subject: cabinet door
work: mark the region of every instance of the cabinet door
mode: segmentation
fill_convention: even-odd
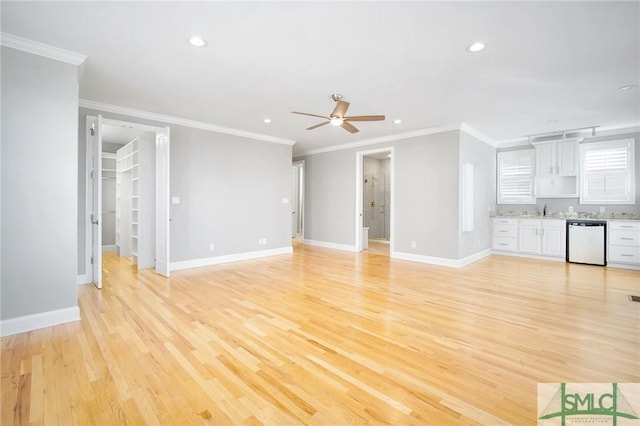
[[[565,257],[566,236],[565,238],[566,233],[565,229],[560,227],[543,227],[542,230],[542,249],[541,247],[542,254],[557,257]]]
[[[519,251],[525,253],[540,253],[540,239],[539,232],[540,228],[538,226],[528,225],[519,225]]]
[[[556,158],[556,148],[554,143],[543,143],[535,146],[536,162],[536,176],[550,176],[555,174]]]
[[[572,141],[567,142],[559,142],[557,146],[557,174],[561,176],[573,176],[578,174],[578,166],[579,154],[578,152],[579,146],[578,142]]]

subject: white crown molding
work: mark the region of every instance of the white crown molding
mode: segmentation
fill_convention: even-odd
[[[460,124],[454,124],[456,125],[451,125],[424,129],[403,133],[391,135],[375,138],[344,144],[328,146],[328,147],[311,150],[295,155],[298,157],[335,151],[337,151],[354,148],[381,143],[396,141],[422,136],[462,129]]]
[[[493,147],[497,147],[497,142],[491,139],[482,133],[463,122],[460,126],[460,131],[464,132],[473,137]]]
[[[497,143],[485,135],[471,127],[465,123],[461,123],[424,129],[403,133],[374,138],[345,144],[331,146],[307,151],[296,155],[296,157],[323,153],[365,146],[374,144],[390,142],[439,133],[456,130],[462,131],[470,135],[491,146],[496,147]]]
[[[7,47],[33,54],[62,62],[68,63],[77,66],[79,66],[85,62],[88,56],[46,44],[3,32],[0,35],[0,39],[1,45]]]
[[[125,115],[131,117],[146,119],[171,124],[237,136],[269,142],[287,145],[293,145],[297,141],[272,136],[249,132],[202,122],[161,114],[130,108],[89,100],[80,99],[79,106],[85,108]]]

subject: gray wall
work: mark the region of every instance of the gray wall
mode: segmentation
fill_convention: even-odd
[[[305,239],[348,245],[355,245],[355,169],[357,152],[380,148],[394,147],[394,180],[391,187],[394,192],[394,229],[393,242],[395,251],[418,255],[459,259],[459,189],[460,131],[448,132],[362,147],[305,156],[306,190],[305,217]],[[481,240],[480,246],[488,247],[488,218],[485,225],[479,224],[477,239]],[[483,181],[495,179],[495,158],[487,168],[480,171]],[[473,139],[467,139],[464,144],[483,154],[484,159],[487,155],[487,151],[476,147]],[[478,197],[478,203],[494,196],[490,189],[488,194]],[[494,148],[487,147],[494,158]],[[416,241],[416,248],[411,247],[411,241]],[[493,174],[487,177],[488,170]]]
[[[459,130],[442,133],[396,142],[395,159],[395,182],[393,186],[395,204],[394,209],[395,234],[394,239],[394,251],[418,255],[454,259],[458,259],[459,183]],[[416,241],[416,248],[411,248],[411,241]]]
[[[171,128],[170,171],[170,196],[180,198],[180,204],[171,205],[170,261],[175,262],[291,246],[291,205],[282,203],[282,198],[291,198],[291,146],[261,141],[235,136],[110,113],[80,108],[79,148],[80,156],[78,188],[80,194],[78,208],[81,218],[85,217],[85,160],[86,145],[84,127],[87,114],[131,122]],[[79,267],[78,274],[83,274],[86,251],[83,243],[78,250]],[[84,241],[86,224],[84,220],[78,220],[79,241]],[[258,245],[259,238],[267,238],[267,245]],[[215,251],[208,250],[211,243],[215,245]]]
[[[460,132],[460,163],[470,163],[474,165],[474,230],[470,232],[460,232],[459,258],[463,258],[483,250],[488,249],[492,246],[489,215],[490,211],[495,211],[496,205],[496,149],[486,144],[465,132]]]
[[[282,203],[283,198],[291,198],[292,177],[291,172],[291,146],[247,139],[195,129],[171,127],[171,195],[180,197],[180,204],[171,206],[171,258],[172,262],[291,246],[291,205]],[[267,245],[258,245],[259,238],[267,238]],[[215,251],[209,251],[210,242],[215,244]]]
[[[1,316],[2,320],[77,306],[77,222],[78,154],[76,137],[78,126],[77,118],[78,100],[77,66],[2,47],[2,240],[3,253],[2,258]]]
[[[324,153],[305,157],[305,213],[304,238],[338,244],[353,245],[355,236],[355,181],[356,165],[355,150],[347,150]]]
[[[569,206],[573,206],[576,212],[598,213],[601,205],[587,204],[579,204],[579,198],[538,198],[535,205],[497,205],[498,212],[511,211],[521,212],[526,211],[530,212],[535,211],[542,212],[545,204],[551,213],[558,212],[567,212]],[[610,204],[604,205],[606,212],[619,213],[640,213],[640,133],[620,133],[622,134],[591,137],[586,137],[582,143],[596,142],[609,140],[630,139],[635,139],[635,188],[636,192],[635,201],[635,205],[620,205]],[[515,148],[504,148],[497,151],[505,151],[512,150]]]

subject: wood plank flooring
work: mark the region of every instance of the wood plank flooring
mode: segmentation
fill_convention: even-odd
[[[206,425],[245,424],[256,425],[439,424],[536,424],[537,382],[640,382],[640,303],[629,302],[628,294],[640,294],[640,272],[493,255],[461,269],[416,264],[369,253],[357,254],[297,245],[293,254],[174,272],[169,280],[131,267],[126,260],[105,254],[103,290],[81,285],[78,293],[82,321],[2,338],[1,385],[1,425],[108,425],[127,424]]]

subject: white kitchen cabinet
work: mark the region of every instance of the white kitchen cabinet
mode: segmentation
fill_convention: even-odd
[[[542,221],[542,231],[541,250],[541,254],[547,256],[562,257],[566,256],[566,220],[558,220],[548,219]]]
[[[520,252],[523,253],[539,254],[541,245],[541,220],[537,219],[520,219],[518,227],[518,240],[519,244],[518,247]]]
[[[608,223],[608,263],[631,265],[640,267],[640,222],[634,221],[612,221]]]
[[[554,257],[565,257],[566,237],[566,220],[542,219],[520,219],[519,224],[519,252]]]
[[[518,218],[493,218],[493,231],[492,246],[494,250],[513,252],[518,252]]]
[[[563,197],[578,197],[579,143],[577,140],[563,140],[561,141],[554,141],[534,143],[536,159],[535,196],[540,197],[556,198]]]

